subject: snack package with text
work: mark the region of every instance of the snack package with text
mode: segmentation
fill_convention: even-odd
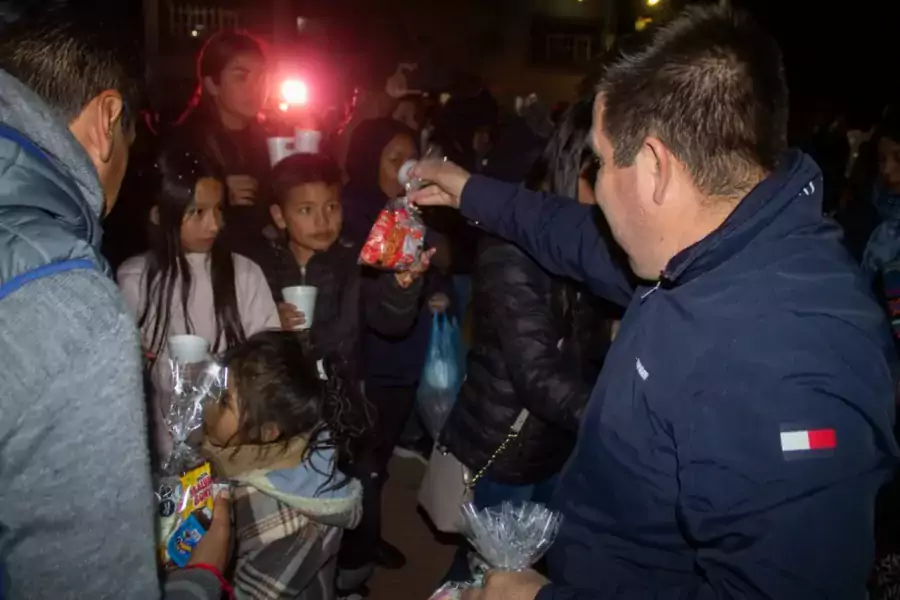
[[[158,515],[158,537],[161,542],[161,557],[164,564],[172,563],[176,566],[181,567],[187,564],[192,549],[203,535],[211,522],[215,489],[213,483],[211,468],[208,462],[203,463],[179,476],[169,476],[161,478],[157,489]]]

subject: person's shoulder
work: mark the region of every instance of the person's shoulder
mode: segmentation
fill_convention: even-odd
[[[479,242],[477,253],[478,265],[487,270],[508,272],[517,271],[526,271],[530,274],[543,271],[529,255],[516,245],[497,237],[486,235]]]
[[[84,269],[70,271],[34,280],[0,300],[0,348],[6,359],[0,361],[16,364],[11,357],[16,356],[23,360],[23,368],[36,369],[63,369],[66,365],[89,356],[93,360],[122,360],[124,352],[132,348],[138,357],[138,338],[136,326],[115,283],[102,272]],[[30,360],[35,363],[27,367]]]
[[[334,262],[343,265],[349,264],[358,265],[359,255],[363,244],[351,239],[347,237],[341,237],[329,248],[328,253]]]
[[[256,261],[241,254],[232,253],[233,265],[234,263],[235,278],[238,283],[245,283],[251,285],[255,285],[259,282],[267,283],[266,277],[261,267]]]
[[[146,270],[148,259],[147,254],[141,254],[132,257],[123,262],[119,267],[117,271],[117,279],[120,280],[140,276]]]

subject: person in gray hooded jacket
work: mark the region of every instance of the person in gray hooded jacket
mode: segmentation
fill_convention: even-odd
[[[114,27],[89,10],[79,15],[63,5],[34,17],[22,12],[11,19],[9,3],[0,4],[0,23],[8,21],[0,36],[0,471],[0,598],[160,598],[140,354],[136,328],[100,253],[101,217],[115,201],[126,167],[138,94],[137,81],[122,61],[129,51],[102,40]],[[206,566],[177,572],[167,579],[165,598],[204,599],[221,597],[220,579],[209,567],[224,568],[229,530],[229,503],[217,502],[218,516],[193,557]]]

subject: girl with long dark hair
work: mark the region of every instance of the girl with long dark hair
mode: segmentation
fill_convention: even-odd
[[[226,232],[233,251],[247,255],[259,241],[263,230],[271,224],[264,189],[270,168],[265,132],[258,118],[264,107],[268,93],[268,69],[263,44],[244,32],[224,31],[212,36],[206,43],[197,58],[197,88],[193,98],[166,140],[166,145],[190,149],[202,155],[221,171],[228,192],[223,211],[233,226]]]
[[[261,269],[248,259],[231,253],[221,237],[224,186],[215,169],[205,160],[190,152],[169,150],[158,157],[157,166],[161,181],[150,218],[150,250],[123,263],[118,272],[118,280],[123,293],[138,322],[144,351],[155,361],[152,371],[154,416],[159,426],[165,403],[160,401],[167,393],[168,337],[178,334],[192,334],[207,339],[212,352],[220,352],[241,342],[256,331],[281,328],[277,310]],[[163,452],[169,445],[168,435],[157,426],[157,448]]]

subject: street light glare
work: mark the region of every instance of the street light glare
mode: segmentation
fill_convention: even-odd
[[[303,81],[292,79],[285,80],[281,87],[281,94],[283,102],[292,105],[303,105],[307,103],[308,99],[308,90],[307,86]]]
[[[647,5],[652,7],[658,5],[660,2],[660,0],[646,0]]]

